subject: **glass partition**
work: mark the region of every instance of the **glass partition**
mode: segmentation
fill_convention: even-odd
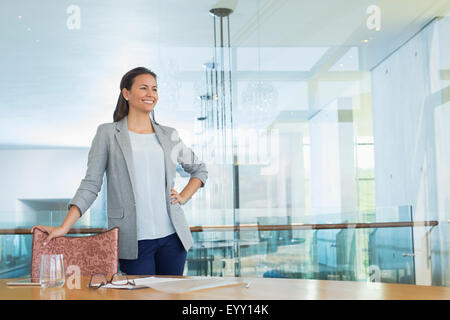
[[[208,231],[208,226],[203,226],[203,232],[194,232],[195,245],[188,255],[186,272],[190,275],[231,276],[238,275],[245,276],[332,280],[365,281],[415,284],[413,228],[429,229],[434,227],[420,225],[403,227],[397,223],[412,222],[410,208],[404,206],[396,208],[379,208],[385,212],[389,212],[391,217],[398,216],[397,220],[376,219],[375,213],[364,215],[364,223],[358,222],[359,215],[345,213],[344,220],[336,219],[336,214],[314,216],[310,219],[296,219],[288,223],[286,217],[260,217],[241,225],[239,240],[234,241],[232,226],[226,231]]]
[[[336,220],[336,214],[316,216],[311,219],[296,219],[288,223],[285,217],[259,217],[240,225],[239,238],[235,235],[234,225],[204,226],[191,227],[195,245],[188,253],[185,269],[185,275],[225,276],[246,276],[330,280],[365,281],[415,284],[413,228],[433,228],[435,225],[425,226],[419,223],[403,226],[398,223],[412,223],[407,217],[410,207],[379,209],[385,212],[390,212],[391,217],[401,212],[405,215],[397,220],[387,220],[375,221],[375,213],[365,215],[365,222],[359,223],[353,214],[345,214],[345,220]],[[9,225],[2,225],[0,239],[0,278],[25,277],[30,271],[32,247],[31,243],[32,235],[27,233],[32,225],[24,225],[19,228]],[[86,226],[78,225],[77,228],[86,229]],[[71,234],[67,236],[80,236],[80,234]]]
[[[58,225],[64,218],[67,206],[85,174],[89,148],[99,124],[111,122],[119,94],[121,76],[136,66],[150,67],[158,76],[159,99],[154,117],[162,125],[176,128],[182,140],[207,164],[209,180],[183,208],[190,226],[234,226],[238,231],[194,231],[195,246],[188,254],[186,274],[259,275],[363,281],[369,279],[426,285],[450,285],[449,224],[450,216],[450,110],[449,106],[450,62],[450,0],[365,0],[279,1],[265,0],[221,1],[223,18],[210,12],[216,2],[173,0],[130,0],[125,4],[86,0],[74,5],[58,1],[35,2],[20,0],[3,5],[0,13],[1,83],[3,90],[0,106],[0,224],[13,229],[39,224]],[[2,234],[1,265],[20,265],[29,253],[30,235]],[[106,227],[107,189],[105,180],[97,199],[75,227]],[[438,226],[357,227],[352,224],[421,222],[436,221]],[[189,175],[178,165],[174,189],[180,192],[189,180]],[[323,229],[301,229],[298,224],[347,224],[345,228]],[[264,229],[270,225],[294,225],[290,230]],[[254,224],[254,230],[245,229],[246,224]]]
[[[31,270],[32,237],[32,235],[2,235],[0,237],[0,278],[14,278],[23,277],[30,274]]]

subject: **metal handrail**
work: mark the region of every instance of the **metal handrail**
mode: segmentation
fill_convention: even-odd
[[[382,222],[360,223],[319,224],[312,224],[296,223],[280,225],[241,224],[239,225],[220,225],[198,226],[191,226],[190,228],[191,232],[207,232],[230,231],[247,231],[256,230],[260,231],[301,230],[307,230],[311,229],[315,230],[330,229],[354,229],[377,228],[415,227],[425,227],[429,226],[433,227],[438,225],[439,221],[417,221],[413,222]],[[72,234],[94,234],[107,231],[107,228],[73,228],[67,233]],[[0,235],[22,235],[31,234],[31,228],[12,228],[8,229],[0,229]]]
[[[420,221],[418,222],[385,222],[363,223],[350,223],[328,224],[312,224],[296,223],[280,225],[243,224],[232,226],[234,225],[211,226],[195,226],[190,228],[192,232],[215,231],[243,231],[255,229],[259,231],[289,230],[305,230],[312,229],[316,230],[325,229],[353,229],[376,228],[410,227],[437,226],[439,221]]]

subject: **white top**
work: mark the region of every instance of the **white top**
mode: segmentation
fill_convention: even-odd
[[[135,175],[135,188],[137,223],[137,234],[138,240],[162,238],[176,232],[168,215],[166,204],[165,185],[165,172],[164,155],[163,150],[155,134],[139,134],[129,131]]]

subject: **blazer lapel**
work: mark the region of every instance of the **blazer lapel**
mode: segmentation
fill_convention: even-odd
[[[116,123],[116,130],[115,134],[116,138],[124,156],[128,171],[130,177],[133,190],[133,194],[135,194],[134,173],[134,166],[132,158],[132,153],[131,144],[128,131],[127,121],[127,117],[125,117]]]

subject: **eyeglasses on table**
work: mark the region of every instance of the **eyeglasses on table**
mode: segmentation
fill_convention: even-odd
[[[122,273],[123,274],[116,273],[111,276],[109,280],[108,281],[108,277],[104,274],[95,274],[91,275],[90,281],[89,284],[89,288],[97,289],[106,285],[110,284],[116,286],[129,286],[127,285],[135,286],[135,284],[134,280],[129,279],[127,275]]]

